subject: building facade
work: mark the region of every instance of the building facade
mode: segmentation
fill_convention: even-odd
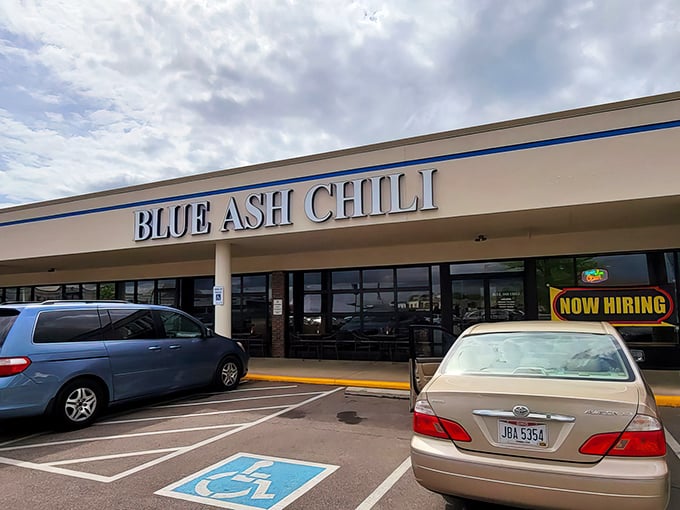
[[[117,299],[173,305],[196,315],[218,332],[242,339],[253,355],[402,361],[408,357],[408,329],[413,324],[433,324],[455,333],[476,322],[506,320],[606,320],[616,325],[630,345],[645,351],[645,368],[680,368],[677,277],[680,248],[680,172],[680,92],[298,158],[0,210],[0,301],[63,299]]]

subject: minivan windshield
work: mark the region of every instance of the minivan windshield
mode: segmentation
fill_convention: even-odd
[[[0,309],[0,347],[2,346],[11,328],[19,314],[19,310],[13,309]]]
[[[617,340],[610,335],[604,334],[561,332],[531,332],[488,333],[465,336],[458,339],[442,363],[440,370],[442,374],[473,374],[518,377],[532,376],[536,377],[619,380],[633,380],[633,374]]]

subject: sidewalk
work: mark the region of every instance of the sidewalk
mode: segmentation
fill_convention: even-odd
[[[272,358],[251,358],[247,379],[286,382],[333,385],[408,391],[410,388],[408,363],[375,362],[365,361],[348,361]],[[680,371],[660,370],[648,370],[643,372],[654,393],[659,406],[680,407]]]

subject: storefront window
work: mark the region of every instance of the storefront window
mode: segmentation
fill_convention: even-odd
[[[243,276],[243,292],[248,293],[265,293],[267,290],[267,275],[253,275],[251,276]],[[234,292],[233,288],[231,292]]]
[[[79,284],[69,284],[64,287],[64,298],[70,300],[77,300],[82,299],[81,289]]]
[[[665,268],[669,283],[676,283],[675,265],[675,261],[676,253],[664,253]]]
[[[99,286],[99,299],[108,300],[116,299],[116,287],[115,283],[100,283]]]
[[[304,306],[303,310],[305,314],[312,313],[317,314],[321,312],[321,295],[317,294],[308,294],[304,296]]]
[[[154,280],[146,280],[144,281],[137,281],[137,292],[136,301],[139,303],[149,304],[153,304],[154,300]]]
[[[394,273],[393,269],[371,269],[367,270],[363,270],[363,288],[368,289],[376,288],[387,289],[393,288],[394,284]]]
[[[84,300],[97,300],[97,284],[93,283],[89,283],[87,284],[82,284],[81,289],[82,287],[81,295]]]
[[[621,286],[646,285],[650,283],[650,269],[646,254],[630,254],[626,255],[614,255],[590,257],[579,257],[575,259],[576,267],[576,275],[578,282],[578,286]],[[600,270],[602,275],[593,282],[589,281],[592,270]]]
[[[131,302],[135,302],[135,282],[133,281],[128,281],[126,282],[125,283],[125,300]]]
[[[491,273],[518,272],[522,272],[524,269],[524,261],[512,261],[488,262],[463,263],[450,265],[450,274],[453,275],[476,274]]]
[[[18,300],[21,301],[32,301],[33,299],[32,287],[19,287],[18,290]]]
[[[55,300],[62,299],[62,287],[58,285],[54,286],[41,286],[35,287],[34,294],[34,299],[37,301]]]
[[[332,282],[332,289],[335,290],[357,289],[360,285],[360,272],[356,269],[351,271],[336,271],[331,274]]]
[[[551,320],[551,312],[550,287],[557,288],[571,287],[576,284],[576,280],[574,264],[574,259],[571,257],[567,258],[553,258],[538,260],[536,264],[537,293],[538,303],[538,318],[544,320]]]
[[[408,268],[397,268],[397,283],[398,287],[422,287],[430,289],[430,267],[410,267]]]
[[[172,279],[157,280],[157,304],[168,306],[177,306],[177,280]]]
[[[363,310],[371,311],[393,309],[394,307],[394,293],[391,291],[387,292],[365,292],[363,295]]]
[[[7,301],[9,302],[16,301],[18,298],[18,289],[14,287],[9,287],[11,288],[5,288],[4,293],[3,301]]]
[[[332,313],[349,313],[356,314],[361,308],[359,294],[350,293],[340,293],[332,295]]]
[[[304,291],[317,291],[321,290],[321,272],[305,272],[304,275]]]

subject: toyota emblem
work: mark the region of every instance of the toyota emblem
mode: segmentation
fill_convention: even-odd
[[[530,414],[530,410],[527,406],[523,405],[518,405],[514,406],[512,411],[515,416],[518,417],[526,417]]]

